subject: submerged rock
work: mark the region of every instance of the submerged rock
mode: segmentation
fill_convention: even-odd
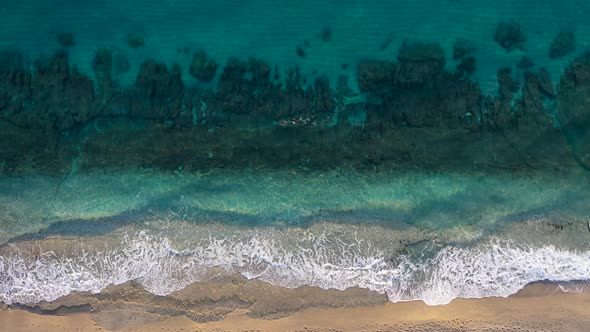
[[[398,56],[399,63],[395,67],[394,79],[393,83],[395,87],[408,88],[423,84],[429,81],[434,81],[435,77],[443,71],[445,63],[444,51],[440,45],[435,43],[409,42],[404,42],[401,47]]]
[[[472,42],[468,40],[460,38],[461,39],[457,39],[454,45],[453,50],[453,59],[462,59],[476,50],[476,49]]]
[[[0,51],[0,72],[4,72],[23,71],[24,69],[24,60],[22,54],[17,52],[9,51]]]
[[[524,33],[522,32],[520,24],[513,20],[509,21],[505,21],[498,23],[495,33],[494,37],[494,41],[496,42],[508,52],[510,52],[516,49],[522,49],[523,45],[526,40]]]
[[[85,123],[93,117],[95,111],[93,107],[94,95],[94,85],[91,79],[79,73],[75,68],[71,68],[66,53],[58,52],[50,57],[44,57],[35,61],[33,70],[22,68],[22,56],[9,52],[0,57],[5,58],[3,68],[10,70],[0,74],[0,117],[19,127],[26,128],[61,131],[71,129],[77,125]]]
[[[562,57],[570,53],[575,50],[576,46],[576,39],[574,33],[570,31],[571,32],[561,32],[555,37],[550,46],[549,55],[550,59],[554,59]]]
[[[304,74],[296,67],[281,70],[258,59],[230,58],[220,74],[216,89],[203,85],[187,88],[183,86],[180,65],[168,66],[155,60],[147,60],[141,65],[135,84],[121,88],[117,83],[117,74],[129,70],[129,64],[115,48],[98,49],[92,65],[96,78],[82,75],[69,65],[65,51],[37,62],[32,71],[18,53],[0,51],[0,128],[21,128],[42,141],[37,131],[57,135],[86,127],[92,120],[102,132],[115,122],[118,126],[107,134],[83,141],[88,152],[86,165],[151,165],[166,168],[182,164],[193,169],[242,166],[298,166],[305,160],[306,165],[320,168],[338,165],[344,160],[354,167],[366,164],[365,151],[374,165],[407,165],[410,160],[427,161],[430,166],[462,165],[473,157],[485,163],[487,157],[477,155],[485,144],[497,155],[521,162],[505,151],[505,146],[494,141],[497,132],[487,128],[500,128],[522,145],[542,140],[549,146],[560,140],[549,140],[530,129],[536,126],[547,130],[545,109],[560,104],[564,107],[585,106],[586,90],[590,91],[590,65],[580,59],[569,72],[558,90],[554,88],[546,70],[525,74],[525,83],[518,82],[507,68],[497,71],[501,97],[491,98],[482,94],[479,85],[466,77],[475,69],[475,58],[464,55],[458,67],[459,73],[446,71],[444,53],[440,45],[406,41],[400,50],[399,61],[368,61],[358,64],[359,95],[348,88],[345,78],[340,79],[335,92],[327,78],[319,73],[306,84]],[[206,80],[216,74],[205,53],[197,53],[192,73]],[[563,122],[585,131],[584,119],[573,115]],[[193,152],[202,147],[215,152],[209,157],[193,157]],[[471,149],[455,162],[448,161],[467,144]],[[16,160],[27,149],[23,148],[2,158]],[[445,150],[441,151],[432,145],[445,139]],[[514,100],[521,86],[523,99]],[[14,141],[26,135],[13,136],[5,141]],[[570,112],[587,112],[581,108]]]
[[[517,61],[516,66],[517,68],[522,70],[527,69],[528,69],[534,66],[534,62],[533,59],[528,56],[523,56]]]
[[[522,94],[522,101],[523,111],[528,114],[535,114],[540,112],[544,112],[543,97],[541,94],[541,92],[539,76],[533,72],[527,71],[524,75],[524,84]]]
[[[75,40],[73,34],[70,32],[62,32],[56,34],[56,37],[60,45],[66,47],[72,46],[75,44]]]
[[[300,57],[306,57],[306,52],[304,48],[305,47],[301,45],[297,45],[296,48],[296,54]]]
[[[539,72],[539,74],[527,71],[524,76],[525,76],[524,84],[522,94],[522,106],[524,113],[530,120],[519,124],[522,127],[531,127],[537,130],[546,130],[554,127],[553,122],[546,106],[547,105],[546,101],[555,98],[555,92],[548,74],[545,69],[542,68]]]
[[[541,91],[544,95],[548,97],[553,98],[555,97],[555,90],[548,71],[544,68],[540,68],[539,71],[539,87]]]
[[[182,109],[181,105],[184,90],[184,86],[181,77],[181,70],[179,65],[175,64],[168,68],[165,64],[149,59],[141,64],[140,71],[136,79],[135,85],[130,106],[129,115],[134,118],[152,119],[159,120],[176,118]]]
[[[113,87],[113,57],[112,50],[103,47],[97,50],[93,59],[92,66],[95,76],[97,82],[98,88],[99,93],[106,97],[110,96],[112,93],[111,91]]]
[[[457,66],[457,71],[461,74],[465,76],[472,74],[476,69],[476,61],[474,57],[468,57],[464,59]]]
[[[322,29],[321,34],[321,40],[324,42],[330,42],[332,39],[332,30],[330,27],[326,26]]]
[[[558,117],[560,126],[579,164],[590,171],[590,53],[588,53],[576,59],[566,70],[559,85],[558,91],[559,109]]]
[[[130,70],[131,66],[126,56],[119,52],[115,52],[113,55],[113,74],[115,75],[119,75],[125,73],[126,73]]]
[[[397,58],[401,62],[426,62],[433,61],[438,62],[443,66],[445,62],[444,52],[442,48],[439,44],[435,43],[411,42],[405,41],[400,48]]]
[[[129,47],[136,49],[137,48],[143,47],[145,43],[145,32],[141,30],[136,30],[129,32],[126,38],[126,43],[127,43]]]
[[[192,76],[201,81],[206,82],[210,82],[213,78],[217,70],[217,66],[216,62],[212,59],[208,58],[204,51],[201,51],[194,53],[189,71]]]
[[[328,113],[334,110],[334,97],[331,90],[328,77],[326,76],[321,76],[316,78],[314,86],[315,86],[316,108],[316,112],[321,113]]]
[[[358,83],[360,91],[376,91],[383,88],[389,88],[391,85],[393,80],[395,68],[395,63],[388,61],[370,61],[368,62],[362,62],[358,64]]]
[[[520,88],[519,82],[512,78],[510,68],[500,68],[497,73],[497,78],[499,85],[499,93],[500,97],[504,100],[512,100],[513,96]]]

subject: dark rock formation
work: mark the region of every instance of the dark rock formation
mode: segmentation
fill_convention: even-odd
[[[311,168],[324,169],[343,167],[374,170],[417,165],[422,168],[470,169],[477,167],[529,168],[533,165],[567,166],[569,150],[561,133],[554,129],[550,114],[558,114],[553,108],[560,104],[559,117],[563,130],[581,161],[586,150],[584,133],[589,127],[587,97],[590,92],[590,56],[581,57],[571,65],[556,91],[546,70],[524,73],[524,82],[519,82],[507,68],[498,70],[499,97],[484,96],[468,75],[474,69],[475,59],[464,55],[456,73],[445,70],[445,54],[439,45],[408,41],[401,46],[397,61],[368,61],[358,64],[358,95],[348,87],[348,77],[342,76],[333,88],[326,76],[317,76],[308,82],[297,66],[282,71],[258,59],[230,58],[220,73],[216,89],[206,85],[184,86],[179,65],[168,65],[147,59],[141,66],[132,86],[119,86],[116,76],[129,69],[129,64],[117,49],[99,48],[92,61],[95,81],[81,74],[68,63],[67,54],[60,52],[51,57],[39,59],[31,69],[23,56],[13,52],[0,52],[0,157],[12,171],[32,166],[65,172],[75,151],[81,168],[122,167],[145,167],[193,170],[227,167]],[[522,87],[522,98],[514,98]],[[201,74],[207,65],[200,66]]]
[[[495,132],[499,132],[503,134],[507,131],[515,128],[517,124],[516,121],[516,114],[512,105],[514,96],[520,89],[520,83],[512,77],[510,68],[501,68],[497,71],[498,91],[498,97],[493,98],[487,95],[483,101],[482,120],[482,127]]]
[[[141,30],[135,30],[128,33],[128,34],[126,38],[126,42],[128,46],[135,49],[138,48],[143,47],[145,43],[145,32]]]
[[[368,126],[385,126],[434,127],[459,128],[465,124],[466,118],[475,119],[479,109],[480,92],[476,85],[444,70],[445,58],[441,47],[436,44],[426,44],[418,42],[405,42],[400,49],[398,57],[398,63],[384,61],[360,63],[358,73],[358,80],[361,91],[368,92],[378,97],[381,102],[372,107],[373,111],[369,110],[367,116]],[[470,126],[474,122],[469,120]]]
[[[500,68],[497,74],[497,78],[499,85],[499,94],[502,99],[508,101],[512,100],[514,94],[520,89],[519,82],[512,78],[510,68]]]
[[[75,69],[70,68],[66,54],[59,52],[50,57],[36,60],[33,72],[21,70],[22,60],[20,56],[8,54],[3,55],[5,63],[1,65],[5,70],[0,73],[0,117],[16,126],[24,128],[34,128],[52,130],[67,130],[79,124],[85,123],[93,116],[94,86],[92,80],[82,75]]]
[[[549,74],[547,70],[544,68],[540,68],[539,71],[539,87],[542,93],[546,96],[550,98],[554,98],[555,96],[555,90]]]
[[[440,66],[444,66],[445,62],[445,57],[444,52],[442,48],[439,44],[433,43],[411,42],[405,41],[400,48],[399,52],[397,57],[400,62],[437,62]]]
[[[126,56],[116,51],[113,55],[113,61],[112,59],[113,65],[113,75],[117,76],[118,75],[125,73],[129,71],[131,67],[129,61]]]
[[[494,41],[495,41],[509,53],[515,49],[522,49],[523,45],[526,40],[524,33],[522,32],[520,24],[513,20],[501,22],[497,25],[494,37]]]
[[[472,42],[468,40],[464,39],[457,39],[455,42],[453,49],[453,59],[457,60],[458,59],[462,59],[467,56],[469,55],[476,50],[476,49]]]
[[[128,106],[130,117],[162,120],[175,119],[182,109],[184,90],[184,86],[181,77],[181,70],[179,65],[172,65],[169,70],[165,64],[150,59],[143,62],[136,80],[134,90],[130,97],[130,103]]]
[[[296,54],[300,57],[306,57],[306,52],[304,48],[305,47],[301,45],[297,45],[296,48]]]
[[[523,107],[525,112],[530,113],[534,113],[539,112],[544,110],[543,101],[541,93],[540,82],[538,75],[532,72],[526,72],[522,96],[522,101]]]
[[[111,50],[106,48],[101,48],[96,51],[92,64],[93,69],[98,87],[98,91],[105,99],[109,98],[112,94],[113,84],[113,55]]]
[[[576,46],[576,39],[574,33],[570,31],[571,32],[561,32],[555,37],[550,46],[549,55],[550,58],[553,59],[562,57],[570,53],[575,50]]]
[[[217,70],[217,64],[213,59],[209,59],[204,51],[201,51],[194,53],[189,71],[192,76],[201,81],[208,82],[212,80]]]
[[[321,76],[316,78],[314,86],[315,86],[315,94],[316,100],[315,107],[315,111],[319,113],[324,113],[329,114],[333,111],[335,106],[334,101],[334,96],[333,96],[328,77],[324,76]]]
[[[523,56],[517,61],[516,66],[518,69],[525,70],[530,68],[534,66],[534,62],[533,59],[528,56]]]
[[[462,76],[467,76],[472,74],[476,69],[476,61],[474,57],[466,57],[457,65],[457,69],[458,73]]]
[[[318,77],[313,85],[304,86],[304,80],[298,67],[287,70],[283,83],[275,79],[271,80],[271,67],[261,60],[252,58],[246,61],[235,58],[230,58],[220,76],[215,97],[210,106],[217,111],[219,121],[226,123],[241,123],[246,126],[251,125],[257,127],[263,125],[267,126],[274,122],[283,127],[302,127],[315,125],[317,115],[333,109],[333,97],[328,80],[324,77]],[[275,78],[277,73],[275,68]]]
[[[321,40],[324,42],[330,42],[332,39],[332,30],[330,27],[326,26],[322,28],[321,35]]]
[[[558,88],[558,98],[560,107],[558,116],[561,128],[567,139],[576,158],[580,164],[588,170],[590,170],[590,71],[590,53],[588,53],[574,60],[572,64],[566,69]]]
[[[268,116],[273,113],[274,106],[272,102],[272,91],[274,87],[270,80],[271,69],[267,64],[256,59],[251,59],[247,61],[232,57],[227,62],[219,78],[218,87],[213,107],[224,113],[231,115],[234,114],[257,116],[263,118]]]
[[[61,32],[56,34],[56,37],[60,45],[66,47],[72,46],[75,44],[75,40],[73,34],[70,32]]]
[[[434,80],[443,70],[445,63],[444,53],[439,44],[427,44],[419,42],[404,42],[399,51],[398,57],[399,62],[395,67],[394,80],[393,85],[398,88],[409,88],[424,84]]]
[[[376,92],[382,90],[387,90],[390,88],[393,81],[395,69],[396,65],[392,62],[388,61],[372,61],[368,62],[361,62],[358,66],[358,79],[359,89],[362,91],[371,91]]]
[[[24,60],[22,54],[15,52],[2,50],[0,53],[0,72],[21,72],[25,70],[24,64]]]
[[[393,41],[394,40],[394,36],[391,34],[381,43],[380,50],[381,51],[385,51]]]

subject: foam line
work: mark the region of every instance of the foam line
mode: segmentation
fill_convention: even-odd
[[[288,249],[275,242],[255,236],[240,240],[210,237],[204,245],[180,251],[173,248],[168,238],[151,236],[144,232],[125,238],[121,248],[92,254],[82,251],[71,258],[52,253],[44,253],[31,258],[22,253],[0,258],[0,301],[7,303],[34,303],[43,300],[50,301],[76,291],[99,292],[110,284],[120,284],[134,279],[155,295],[165,295],[208,277],[207,272],[214,268],[221,269],[229,273],[240,273],[248,278],[255,278],[285,287],[316,286],[325,289],[344,289],[356,286],[387,294],[392,302],[415,300],[421,300],[430,305],[446,304],[455,298],[475,298],[512,295],[529,283],[542,280],[563,281],[590,279],[590,253],[561,249],[551,246],[536,248],[518,246],[510,241],[494,240],[470,248],[446,247],[428,259],[402,257],[397,265],[390,265],[378,249],[364,250],[356,243],[348,243],[320,236],[308,239],[306,247]]]

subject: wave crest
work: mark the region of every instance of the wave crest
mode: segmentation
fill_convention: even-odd
[[[76,291],[99,292],[110,284],[121,284],[130,280],[137,281],[154,294],[165,295],[191,284],[211,277],[213,273],[239,273],[250,279],[255,278],[283,287],[315,286],[325,289],[344,289],[355,286],[387,294],[391,302],[421,300],[430,305],[446,304],[455,298],[476,298],[498,296],[504,297],[515,293],[529,283],[542,280],[559,282],[590,279],[590,252],[557,248],[553,246],[527,247],[506,240],[490,239],[483,243],[468,247],[448,246],[418,257],[407,255],[399,257],[394,264],[378,247],[369,245],[361,240],[347,242],[332,236],[310,234],[296,246],[288,246],[259,234],[244,239],[207,237],[200,245],[178,250],[167,237],[150,235],[144,231],[124,238],[120,247],[101,251],[80,251],[74,255],[43,253],[32,257],[22,252],[0,257],[0,301],[7,303],[35,303],[43,300],[50,301]]]

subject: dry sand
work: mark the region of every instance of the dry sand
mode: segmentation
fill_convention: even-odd
[[[250,289],[249,297],[267,293],[272,294],[264,300],[232,310],[223,315],[204,319],[174,311],[174,300],[195,306],[187,297],[196,292],[203,292],[206,288],[209,292],[216,293],[231,281],[226,280],[212,284],[203,283],[189,286],[189,290],[171,297],[158,297],[155,301],[131,283],[105,290],[103,296],[79,294],[70,297],[61,304],[56,302],[40,305],[46,310],[68,303],[73,304],[85,302],[98,309],[88,312],[48,314],[32,313],[30,308],[25,310],[6,307],[0,311],[0,331],[62,332],[67,331],[109,331],[115,329],[122,331],[249,331],[367,331],[590,331],[590,293],[563,293],[555,285],[539,284],[529,285],[522,291],[508,298],[458,299],[444,306],[428,306],[421,302],[364,304],[360,297],[365,296],[372,299],[364,303],[380,302],[382,298],[357,289],[344,292],[333,291],[329,292],[313,288],[288,290],[258,282],[245,281],[238,279],[231,288],[235,294],[240,287]],[[253,307],[276,306],[289,301],[296,304],[286,309],[278,309],[274,312],[263,310],[253,314]],[[201,300],[194,310],[211,312],[215,308],[228,307],[227,303],[211,302],[208,307]],[[162,316],[165,311],[169,316],[149,320],[144,313],[151,310]],[[335,301],[340,301],[349,297],[345,307],[335,308]],[[126,301],[119,297],[123,294],[131,300]],[[138,303],[143,303],[145,307],[138,307]],[[228,294],[227,288],[220,293]],[[103,305],[111,300],[111,305]],[[93,303],[90,298],[98,299]]]

